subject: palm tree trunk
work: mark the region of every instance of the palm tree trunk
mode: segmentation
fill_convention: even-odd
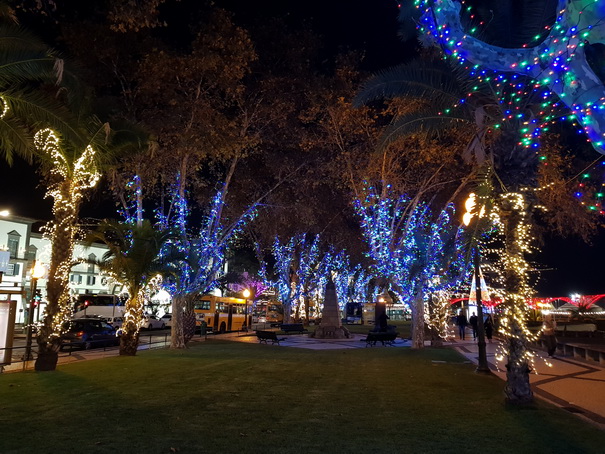
[[[64,182],[58,187],[53,206],[54,220],[50,229],[51,245],[51,256],[48,273],[47,288],[47,305],[43,321],[38,331],[37,341],[38,345],[38,356],[35,363],[35,371],[48,371],[55,370],[57,362],[63,326],[69,319],[71,315],[71,301],[69,291],[69,275],[71,268],[78,204],[71,199],[71,186],[69,180]]]
[[[130,296],[126,302],[124,316],[124,322],[122,326],[122,333],[120,337],[120,345],[119,354],[122,356],[135,356],[137,351],[139,340],[139,332],[143,316],[143,300],[139,290],[137,289],[129,289]]]
[[[505,316],[508,322],[506,344],[507,352],[507,383],[505,389],[506,402],[513,404],[524,405],[533,402],[533,393],[531,389],[529,378],[530,369],[527,356],[527,344],[525,324],[527,276],[519,264],[525,262],[524,253],[520,245],[526,240],[520,237],[523,233],[522,225],[526,204],[516,205],[511,197],[504,197],[501,214],[503,219],[505,233],[506,259],[504,272],[506,296],[504,303]]]
[[[134,332],[130,331],[128,332],[124,332],[120,337],[120,343],[119,356],[135,356],[138,348],[139,338],[139,331]]]

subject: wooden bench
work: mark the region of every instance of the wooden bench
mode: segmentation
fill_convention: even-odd
[[[295,323],[293,324],[282,324],[280,325],[280,329],[285,333],[296,332],[303,333],[307,332],[307,329],[305,329],[302,323]]]
[[[266,345],[269,340],[274,344],[277,343],[279,346],[280,342],[280,341],[285,340],[285,338],[279,339],[275,331],[265,331],[259,330],[261,331],[256,331],[256,335],[259,340],[260,344],[264,342]]]
[[[366,338],[361,340],[366,342],[366,347],[371,346],[375,346],[377,342],[381,342],[383,346],[390,346],[394,345],[398,333],[393,331],[383,332],[376,332],[372,331],[368,333]]]

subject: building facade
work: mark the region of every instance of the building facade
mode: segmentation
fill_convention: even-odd
[[[31,275],[34,263],[41,264],[47,269],[50,262],[51,245],[49,240],[40,233],[35,231],[40,222],[34,219],[8,215],[0,217],[0,251],[7,251],[10,255],[7,263],[0,267],[2,274],[2,281],[0,285],[0,299],[16,300],[17,306],[16,323],[21,324],[26,323],[30,302],[33,297],[34,284]],[[72,271],[70,275],[70,288],[74,298],[80,294],[116,293],[120,290],[111,285],[107,278],[101,274],[97,266],[81,261],[91,259],[100,259],[107,250],[106,246],[97,243],[87,247],[78,242],[74,247]],[[37,279],[36,286],[41,296],[41,300],[34,309],[34,322],[42,317],[45,308],[46,294],[46,276]]]

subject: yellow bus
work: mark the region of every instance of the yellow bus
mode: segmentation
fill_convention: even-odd
[[[260,301],[255,303],[255,306],[252,315],[252,321],[258,323],[272,323],[274,324],[283,323],[283,306],[278,303],[266,301]]]
[[[203,321],[206,323],[207,327],[215,332],[219,332],[236,331],[240,330],[245,326],[249,327],[250,323],[249,316],[246,324],[246,312],[250,308],[245,299],[230,297],[220,297],[212,295],[202,295],[194,304],[194,311],[196,315],[196,326],[200,327]]]

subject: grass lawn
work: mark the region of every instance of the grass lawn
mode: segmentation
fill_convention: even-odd
[[[50,373],[31,372],[0,375],[0,453],[286,453],[490,453],[603,453],[605,433],[561,409],[539,402],[532,408],[507,408],[503,403],[503,382],[495,377],[475,374],[473,365],[466,363],[454,350],[444,349],[369,348],[365,349],[320,351],[225,341],[213,339],[184,351],[159,350],[140,352],[137,357],[117,357],[65,365]]]

